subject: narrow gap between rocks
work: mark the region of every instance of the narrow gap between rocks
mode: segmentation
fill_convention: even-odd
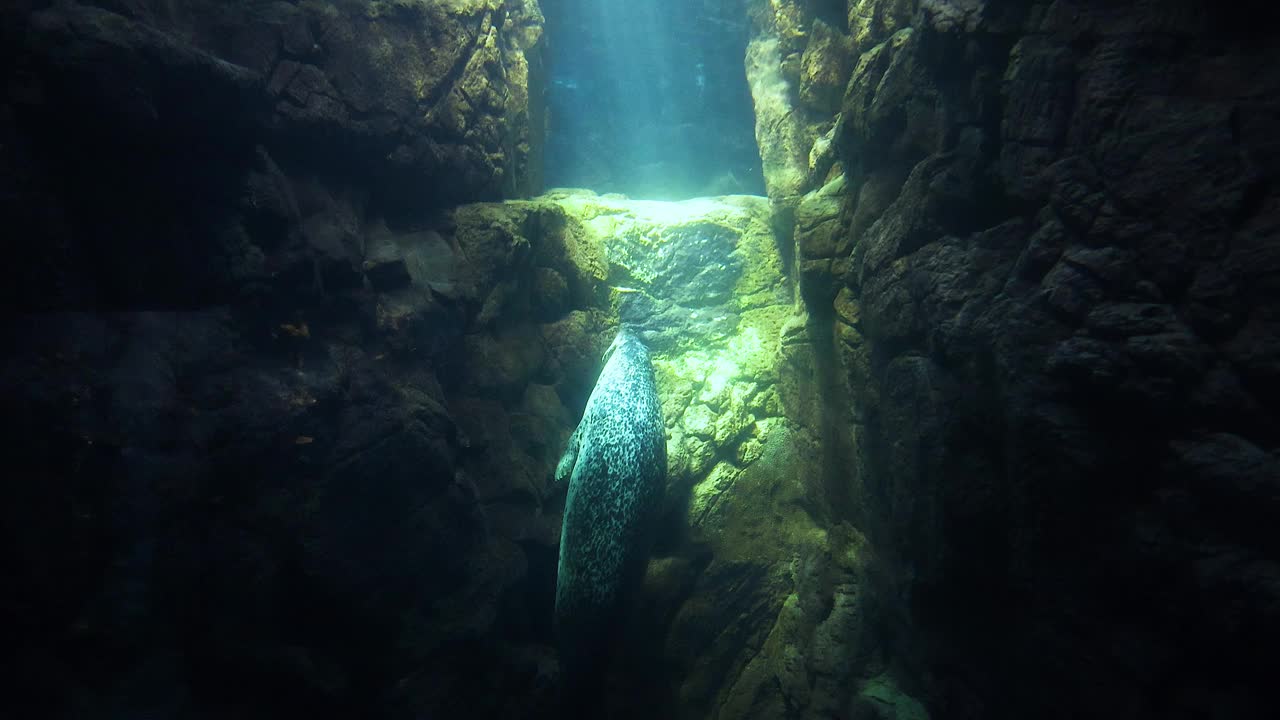
[[[750,29],[742,2],[732,0],[698,3],[675,0],[628,2],[621,0],[547,0],[542,3],[546,22],[548,144],[545,159],[547,187],[576,187],[646,199],[673,200],[731,194],[765,194],[754,130],[754,117],[743,62]]]

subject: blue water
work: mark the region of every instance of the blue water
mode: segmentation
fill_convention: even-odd
[[[743,67],[748,28],[743,0],[542,0],[546,20],[548,136],[545,173],[547,187],[584,187],[601,192],[618,192],[644,199],[681,199],[705,195],[764,192],[750,96]]]

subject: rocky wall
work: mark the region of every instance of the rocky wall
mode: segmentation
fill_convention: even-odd
[[[862,569],[867,560],[862,536],[849,525],[833,522],[823,487],[827,460],[821,451],[822,414],[818,389],[810,380],[815,356],[772,230],[769,202],[754,196],[704,198],[676,203],[636,201],[578,191],[558,191],[547,196],[580,223],[582,234],[603,249],[617,317],[638,333],[651,350],[667,430],[669,487],[656,549],[600,714],[616,718],[772,718],[783,712],[816,719],[847,711],[853,676],[875,658],[875,645],[864,629]]]
[[[5,94],[0,104],[6,216],[24,241],[17,261],[29,271],[4,291],[10,306],[49,308],[235,302],[248,287],[311,283],[311,263],[322,264],[321,280],[336,289],[360,285],[368,225],[380,222],[422,227],[430,211],[470,201],[527,195],[538,191],[541,138],[539,77],[541,13],[533,0],[246,2],[106,0],[99,2],[21,2],[2,9]]]
[[[815,361],[763,200],[743,196],[674,206],[567,192],[526,202],[472,203],[532,187],[537,90],[522,75],[536,72],[537,7],[523,2],[32,3],[4,9],[3,202],[17,244],[3,325],[17,348],[0,362],[8,465],[19,474],[3,513],[6,616],[21,619],[3,653],[6,712],[22,717],[425,717],[554,717],[557,671],[550,624],[562,490],[550,486],[551,471],[584,403],[619,315],[641,329],[654,351],[671,439],[670,503],[626,659],[615,674],[611,711],[703,717],[767,717],[790,705],[815,717],[844,708],[851,664],[834,637],[859,629],[861,537],[849,526],[832,527],[823,493],[817,389],[804,380]],[[785,690],[769,679],[775,667],[789,673]]]
[[[843,26],[843,18],[834,19],[831,3],[778,0],[750,0],[744,4],[753,30],[744,62],[755,111],[757,144],[760,152],[766,191],[773,205],[779,234],[789,244],[796,207],[804,194],[819,187],[839,173],[831,144],[836,100],[847,79],[850,50],[848,37],[831,25]]]
[[[531,717],[554,707],[555,657],[550,645],[557,512],[541,512],[548,479],[572,423],[570,405],[584,398],[608,334],[609,313],[588,260],[555,205],[466,206],[433,229],[409,233],[377,230],[377,262],[366,269],[372,288],[320,291],[288,308],[234,306],[118,312],[63,311],[6,316],[5,330],[21,344],[2,365],[11,496],[4,509],[6,613],[22,620],[5,652],[6,708],[16,716],[89,717],[152,714],[174,717],[373,716]],[[485,315],[501,303],[501,319]]]
[[[938,717],[1264,717],[1272,703],[1263,654],[1280,632],[1280,568],[1273,533],[1278,472],[1276,274],[1276,141],[1280,129],[1275,50],[1243,9],[1190,0],[1128,3],[850,0],[843,23],[804,3],[769,3],[763,44],[778,47],[794,108],[763,116],[762,154],[777,153],[771,199],[794,196],[796,272],[811,317],[832,340],[830,388],[840,388],[848,430],[828,439],[850,456],[845,513],[866,535],[875,558],[869,604],[896,677]],[[816,112],[826,96],[804,58],[848,46],[847,75],[831,140],[842,176],[824,186],[802,170],[812,123],[782,120]]]
[[[26,422],[5,440],[11,464],[30,471],[2,519],[17,544],[3,566],[13,585],[5,610],[27,621],[4,659],[15,684],[5,703],[27,715],[89,717],[142,713],[209,716],[556,717],[558,671],[550,626],[563,487],[553,487],[550,473],[582,408],[618,320],[631,324],[651,347],[668,431],[669,484],[657,548],[600,712],[612,717],[770,718],[787,708],[806,718],[846,712],[856,689],[850,678],[882,666],[864,613],[867,546],[857,529],[833,519],[824,484],[832,469],[821,451],[824,416],[813,373],[816,353],[774,237],[768,201],[750,195],[665,204],[564,190],[535,200],[462,205],[419,230],[370,225],[360,287],[319,286],[306,296],[280,294],[269,304],[141,311],[24,313],[5,320],[22,347],[0,366],[8,419]],[[892,682],[871,686],[891,702]]]
[[[555,207],[519,206],[495,229],[483,212],[450,212],[456,203],[533,192],[538,138],[529,116],[541,19],[533,2],[125,2],[8,2],[0,13],[3,95],[0,101],[0,200],[13,255],[0,318],[11,345],[0,364],[9,499],[3,512],[6,635],[3,711],[11,717],[451,716],[466,711],[517,717],[551,696],[548,589],[531,583],[555,558],[521,544],[550,535],[555,521],[537,518],[538,488],[571,421],[556,389],[591,375],[607,313]],[[477,363],[514,339],[535,339],[515,359]],[[493,457],[506,457],[515,472],[488,472]],[[521,287],[494,291],[508,275],[525,277]],[[509,307],[490,297],[521,298]]]
[[[637,325],[652,348],[669,431],[670,485],[664,524],[608,710],[618,717],[1266,717],[1268,655],[1277,638],[1276,495],[1276,102],[1275,51],[1245,11],[1186,0],[1130,3],[948,0],[751,1],[755,34],[746,59],[770,201],[741,197],[668,205],[565,191],[526,202],[454,204],[527,192],[536,184],[537,7],[521,2],[129,2],[9,4],[0,33],[7,91],[0,106],[0,196],[14,241],[3,326],[17,349],[0,362],[11,495],[4,508],[4,615],[21,619],[0,658],[14,716],[554,716],[551,615],[560,495],[549,476],[618,318]]]

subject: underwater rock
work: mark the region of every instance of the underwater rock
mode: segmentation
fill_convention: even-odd
[[[819,189],[806,194],[796,210],[796,247],[803,258],[828,258],[836,255],[838,243],[842,240],[843,229],[837,221],[841,211],[846,190],[846,185],[843,176],[839,176]]]
[[[1259,360],[1275,349],[1266,321],[1242,333],[1243,307],[1265,296],[1242,267],[1226,270],[1227,236],[1250,238],[1259,219],[1275,217],[1269,193],[1261,191],[1248,212],[1232,216],[1242,188],[1259,179],[1225,143],[1224,96],[1192,93],[1169,78],[1214,56],[1214,78],[1253,76],[1270,89],[1280,80],[1250,49],[1218,55],[1214,43],[1234,33],[1232,16],[1190,1],[1159,22],[1137,8],[1103,10],[1088,3],[1053,3],[1017,9],[994,3],[868,2],[849,2],[849,31],[857,57],[842,104],[835,145],[846,170],[851,270],[830,269],[835,296],[804,294],[812,317],[831,313],[844,407],[857,419],[847,447],[861,458],[846,475],[881,565],[867,591],[872,598],[910,598],[914,610],[880,616],[905,630],[885,651],[939,669],[959,660],[943,648],[986,644],[968,629],[983,615],[996,624],[1030,606],[1040,618],[1022,617],[987,652],[966,653],[962,665],[976,668],[951,679],[896,678],[934,709],[971,717],[1059,712],[1070,691],[1054,678],[1067,669],[1098,687],[1090,700],[1068,701],[1072,713],[1091,714],[1102,704],[1141,717],[1160,717],[1168,695],[1215,697],[1255,717],[1266,693],[1242,687],[1262,678],[1237,665],[1228,672],[1206,658],[1237,653],[1246,642],[1222,623],[1239,611],[1276,628],[1269,591],[1231,593],[1218,584],[1228,571],[1189,571],[1199,560],[1259,580],[1271,571],[1246,559],[1272,545],[1245,530],[1258,516],[1242,510],[1191,511],[1228,500],[1197,482],[1228,466],[1245,478],[1270,461],[1246,447],[1262,438],[1275,445],[1274,421],[1246,397],[1274,396],[1232,353],[1245,345],[1257,378],[1270,377]],[[856,717],[917,717],[925,711],[915,700],[897,700],[893,682],[868,679],[849,714]],[[1224,593],[1197,610],[1159,600],[1193,587]],[[1165,672],[1175,666],[1197,678],[1185,693]],[[1122,626],[1125,650],[1099,658],[1098,644],[1111,644]],[[1177,650],[1162,640],[1171,634],[1195,640]],[[943,606],[969,608],[950,620],[933,611]],[[1086,538],[1074,532],[1085,525],[1112,529]],[[1245,444],[1224,437],[1249,426]],[[801,265],[801,273],[822,273],[822,264]],[[990,607],[994,588],[1011,595]],[[1209,409],[1233,403],[1239,415]],[[1049,618],[1084,617],[1083,626]],[[997,569],[977,559],[1002,557]],[[1001,658],[1029,658],[1014,668]],[[1098,32],[1094,47],[1077,44]]]
[[[851,58],[849,38],[820,19],[815,19],[809,34],[809,38],[801,59],[801,74],[799,86],[799,99],[817,112],[834,114],[839,108],[841,97],[847,84]]]
[[[847,4],[847,18],[848,26],[854,46],[854,52],[859,55],[909,24],[919,4],[916,0],[850,0]]]
[[[366,260],[363,267],[364,273],[374,290],[381,292],[385,292],[408,286],[413,281],[404,260],[405,259],[392,257]]]
[[[498,392],[524,389],[533,377],[540,375],[546,360],[546,352],[536,326],[526,325],[522,327],[468,335],[463,338],[461,360],[467,368],[466,376],[469,384],[484,392]]]
[[[841,220],[845,191],[844,175],[840,175],[819,189],[806,194],[797,207],[795,217],[795,244],[798,254],[800,293],[813,306],[821,307],[839,290],[830,279],[840,274],[834,266],[833,257],[849,255],[846,245],[846,227]]]
[[[28,25],[22,48],[29,62],[49,72],[47,80],[59,77],[67,83],[64,88],[51,83],[49,89],[66,96],[57,97],[61,101],[99,107],[115,131],[129,134],[159,131],[211,136],[244,132],[248,123],[261,122],[265,97],[262,68],[246,67],[232,59],[223,58],[160,27],[98,7],[71,3],[35,12],[25,19]]]
[[[681,420],[686,433],[706,439],[711,437],[715,429],[716,420],[713,411],[704,404],[699,403],[686,409],[681,416]]]
[[[536,318],[547,321],[555,320],[562,316],[569,306],[569,291],[566,279],[557,271],[551,268],[537,267],[534,271],[531,290],[532,312]]]
[[[850,595],[838,602],[833,588],[858,575],[858,551],[846,544],[847,530],[831,532],[821,529],[805,508],[815,492],[801,478],[816,470],[813,446],[786,421],[761,423],[759,457],[744,469],[722,462],[694,490],[690,511],[695,539],[711,545],[713,557],[673,620],[667,647],[672,660],[681,670],[680,697],[690,715],[753,718],[775,717],[781,708],[794,708],[818,718],[843,706],[840,687],[847,687],[856,664],[822,664],[832,653],[863,652],[847,619],[861,616],[861,602]],[[834,601],[852,613],[827,613]],[[830,633],[816,630],[825,622]]]
[[[207,699],[259,716],[556,717],[552,608],[560,498],[547,481],[621,316],[635,322],[650,343],[667,438],[669,477],[661,529],[610,710],[698,718],[888,718],[1089,716],[1270,718],[1280,607],[1275,529],[1280,363],[1277,53],[1266,25],[1239,4],[870,0],[749,0],[748,75],[769,198],[716,198],[667,206],[569,190],[509,203],[476,203],[536,192],[541,138],[540,11],[534,0],[14,2],[0,10],[0,193],[17,272],[4,288],[12,348],[0,366],[11,468],[37,468],[50,482],[10,482],[4,528],[20,552],[6,558],[4,611],[23,620],[5,657],[14,716],[175,716],[208,714]],[[637,168],[656,182],[670,166]]]
[[[643,605],[662,609],[664,620],[643,610],[634,621],[653,637],[627,640],[627,648],[652,662],[696,669],[683,676],[630,669],[682,697],[691,716],[709,712],[757,651],[759,634],[773,624],[796,586],[790,575],[795,553],[809,552],[823,535],[813,515],[827,500],[820,478],[818,443],[796,423],[817,428],[820,402],[810,381],[815,364],[771,228],[767,201],[754,197],[715,198],[679,203],[656,203],[576,191],[557,191],[527,203],[473,206],[455,212],[464,253],[479,253],[474,263],[480,287],[512,274],[537,277],[539,258],[560,257],[556,242],[593,250],[575,255],[587,265],[606,258],[611,295],[596,295],[625,318],[635,318],[651,349],[659,394],[668,425],[668,496],[664,535],[657,542],[666,555],[651,562],[650,575],[672,562],[710,564],[710,571],[656,589]],[[571,384],[571,378],[590,377],[598,365],[607,319],[591,310],[573,310],[561,320],[540,326],[548,357],[544,371],[565,379],[553,385],[567,409],[581,407],[590,388]],[[539,217],[563,217],[567,230],[536,241],[521,213],[553,203],[562,215],[540,211]],[[822,658],[840,653],[834,619],[829,634],[791,638],[789,654],[800,659],[823,636]],[[837,697],[863,661],[834,665],[824,659],[832,684],[818,690],[819,697]],[[539,526],[519,522],[508,511],[501,526],[531,539]],[[762,706],[783,706],[787,700],[766,684],[757,686]],[[752,622],[734,621],[724,605],[751,610]],[[856,615],[863,600],[844,595],[840,605]],[[477,419],[481,426],[502,426],[501,418]],[[828,592],[824,585],[805,592],[816,598]],[[805,628],[821,621],[806,610]],[[566,278],[582,270],[558,270]],[[799,335],[784,328],[799,325]]]
[[[529,156],[537,153],[540,139],[530,132],[528,74],[525,55],[539,40],[542,17],[535,3],[405,1],[358,4],[328,2],[231,5],[210,0],[181,0],[160,11],[143,4],[109,3],[110,9],[72,2],[32,14],[22,50],[32,63],[72,82],[45,83],[58,102],[95,105],[118,116],[114,131],[133,136],[163,121],[163,133],[180,133],[198,141],[203,137],[250,136],[264,143],[292,169],[301,154],[319,157],[348,175],[357,174],[395,203],[404,202],[410,185],[437,207],[459,201],[525,193],[535,190]]]
[[[899,689],[891,676],[887,674],[877,677],[866,683],[860,690],[855,700],[849,717],[859,720],[929,720],[930,714],[919,700],[904,693]]]
[[[813,141],[806,137],[804,128],[790,119],[794,112],[791,100],[792,86],[782,72],[781,58],[778,40],[770,38],[756,38],[748,45],[747,72],[755,108],[756,124],[756,139],[760,149],[767,194],[784,205],[793,205],[798,197],[807,189],[808,177],[807,160]]]
[[[707,198],[672,203],[630,200],[616,196],[599,196],[589,191],[558,191],[536,200],[555,203],[571,220],[578,251],[574,275],[583,273],[584,266],[593,273],[602,272],[616,289],[613,300],[623,321],[636,327],[647,343],[659,353],[674,348],[687,348],[707,340],[722,343],[736,334],[742,313],[756,307],[777,304],[785,292],[780,259],[773,245],[766,200],[751,196]]]

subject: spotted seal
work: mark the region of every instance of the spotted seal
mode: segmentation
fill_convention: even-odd
[[[555,621],[566,704],[581,706],[585,699],[599,693],[611,652],[620,636],[627,607],[642,582],[664,492],[667,466],[665,428],[647,348],[630,330],[621,329],[605,354],[605,365],[590,396],[583,415],[556,470],[556,479],[569,481],[561,532],[555,607]]]

